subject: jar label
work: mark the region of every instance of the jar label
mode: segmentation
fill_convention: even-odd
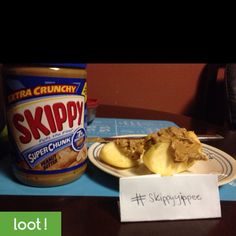
[[[86,80],[77,78],[63,78],[31,76],[14,76],[7,77],[7,118],[11,137],[16,143],[16,148],[15,152],[17,167],[28,172],[58,173],[71,170],[79,167],[84,164],[87,156],[87,149],[85,145],[86,133]]]

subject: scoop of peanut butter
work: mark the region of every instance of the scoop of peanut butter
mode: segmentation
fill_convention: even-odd
[[[170,144],[169,147],[174,162],[190,162],[194,160],[207,160],[207,156],[202,152],[202,145],[195,133],[192,131],[188,131],[184,128],[172,127],[167,127],[169,128],[165,128],[161,129],[156,133],[148,135],[146,138],[145,147],[144,145],[145,150],[148,150],[151,146],[161,142],[165,142]]]
[[[118,139],[114,141],[114,142],[119,150],[125,155],[130,158],[134,160],[136,160],[140,158],[143,153],[144,149],[144,145],[145,141],[144,139]]]

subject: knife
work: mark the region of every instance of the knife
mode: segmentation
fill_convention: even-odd
[[[145,137],[147,135],[137,135],[133,136],[129,136],[111,137],[102,137],[94,136],[88,137],[86,138],[86,142],[109,142],[113,141],[117,139],[141,139]],[[225,139],[224,138],[224,137],[218,134],[208,134],[204,135],[197,135],[200,141],[215,140]]]

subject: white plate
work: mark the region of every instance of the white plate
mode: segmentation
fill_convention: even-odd
[[[232,181],[236,178],[236,160],[232,157],[226,153],[216,148],[206,144],[202,144],[203,146],[203,152],[209,157],[209,161],[201,161],[197,162],[186,172],[180,173],[183,174],[218,174],[219,186],[226,184]],[[88,154],[89,160],[97,167],[103,171],[114,176],[119,177],[127,177],[132,176],[152,174],[145,166],[146,165],[142,164],[137,167],[126,169],[122,169],[110,166],[111,165],[106,164],[99,160],[99,153],[104,143],[95,143],[89,147]]]

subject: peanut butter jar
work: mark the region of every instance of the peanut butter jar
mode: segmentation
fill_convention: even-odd
[[[86,104],[87,98],[86,69],[85,64],[60,64],[42,65],[34,65],[8,65],[3,68],[4,85],[6,97],[6,109],[9,138],[11,145],[11,154],[13,162],[13,171],[17,179],[23,183],[29,185],[43,187],[62,185],[73,181],[79,178],[85,170],[87,165],[86,131],[87,121],[87,108]]]

